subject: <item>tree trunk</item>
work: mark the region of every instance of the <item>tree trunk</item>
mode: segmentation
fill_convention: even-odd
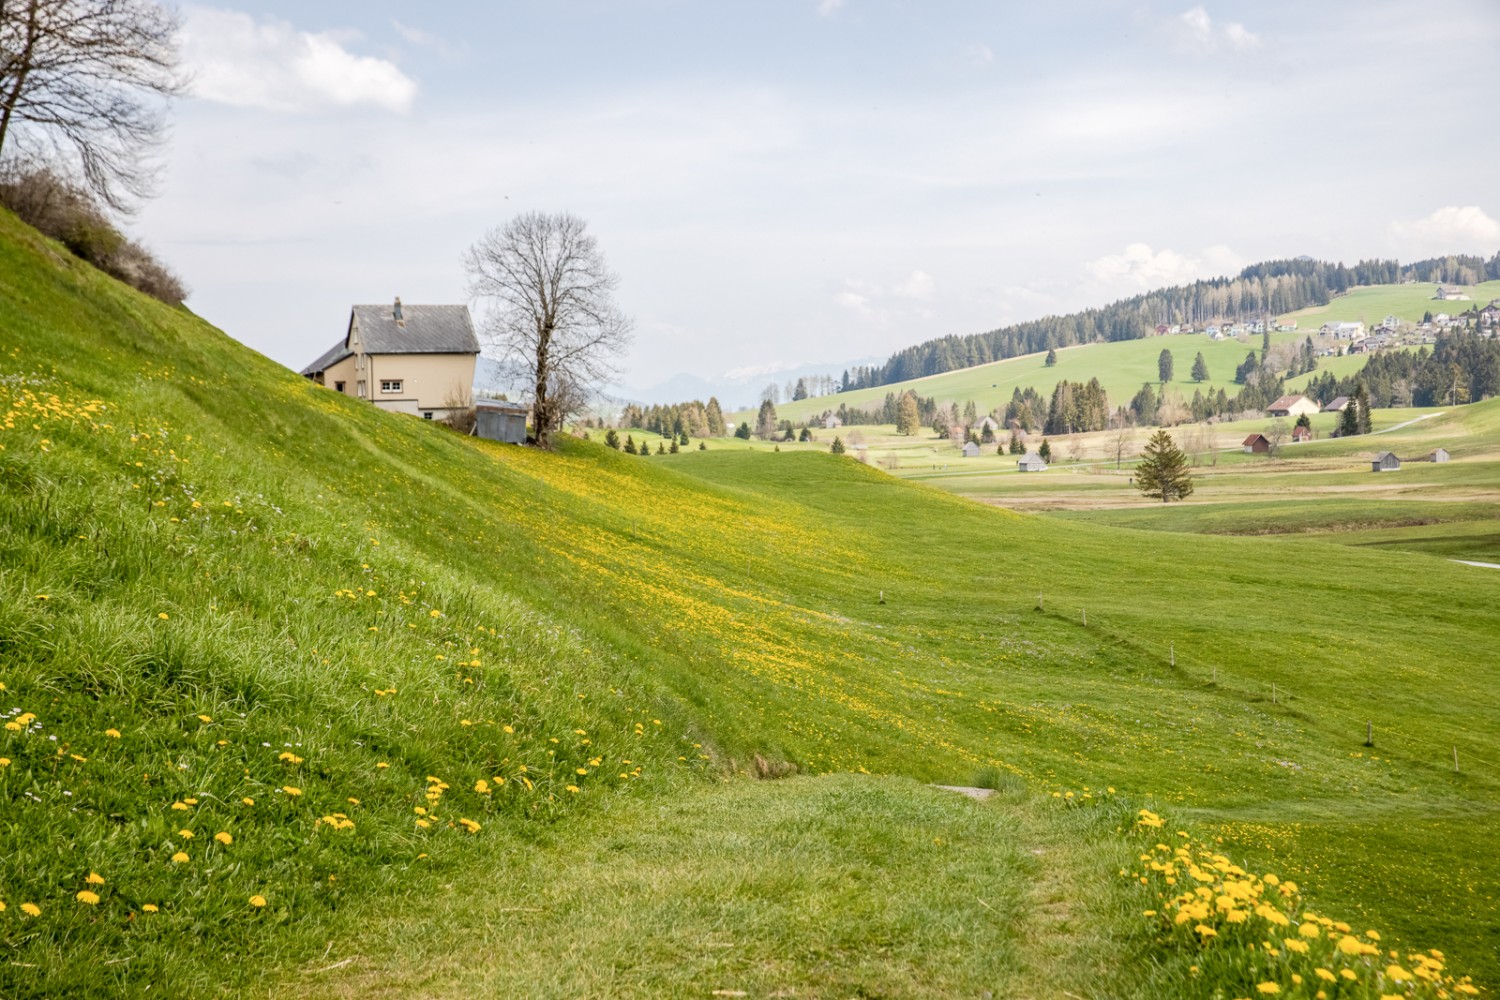
[[[5,142],[16,105],[24,89],[25,83],[31,69],[33,56],[38,35],[38,24],[40,0],[29,0],[27,15],[27,27],[26,44],[16,61],[17,69],[15,83],[4,100],[3,111],[0,111],[0,153],[4,150]]]

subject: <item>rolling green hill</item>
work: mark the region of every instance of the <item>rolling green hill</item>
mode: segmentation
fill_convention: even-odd
[[[1231,339],[1215,342],[1202,333],[1083,345],[1058,349],[1056,366],[1046,367],[1044,354],[1035,354],[899,383],[777,405],[777,417],[799,423],[845,403],[852,407],[878,405],[888,393],[911,390],[942,403],[974,401],[982,413],[1008,402],[1014,389],[1034,387],[1047,398],[1060,380],[1083,381],[1098,377],[1107,392],[1111,407],[1127,404],[1144,382],[1157,383],[1159,354],[1164,348],[1173,351],[1175,380],[1169,385],[1189,399],[1198,388],[1207,393],[1222,387],[1232,395],[1239,387],[1232,382],[1235,369],[1251,350],[1260,351],[1260,335],[1241,341]],[[1203,352],[1211,379],[1198,384],[1189,377],[1196,353]],[[1273,344],[1299,340],[1305,334],[1283,333],[1271,335]],[[756,411],[748,410],[725,416],[735,422],[755,420]]]
[[[1058,350],[1058,365],[1047,369],[1040,353],[894,384],[777,405],[778,417],[800,424],[844,403],[854,408],[879,404],[888,393],[911,390],[942,403],[974,401],[982,413],[1008,402],[1014,388],[1034,387],[1047,398],[1058,381],[1101,379],[1112,407],[1126,404],[1144,382],[1156,383],[1160,350],[1172,350],[1176,379],[1170,385],[1189,399],[1197,388],[1207,393],[1223,386],[1232,396],[1239,388],[1232,382],[1234,371],[1250,350],[1260,350],[1261,336],[1213,342],[1201,333],[1072,346]],[[1500,298],[1500,280],[1473,286],[1471,302],[1435,302],[1431,283],[1359,287],[1333,299],[1327,306],[1313,307],[1282,316],[1280,322],[1297,322],[1298,332],[1272,334],[1272,343],[1298,342],[1327,322],[1356,321],[1377,324],[1390,314],[1416,323],[1428,311],[1455,313]],[[1358,371],[1367,359],[1363,355],[1321,359],[1318,371],[1329,370],[1341,377]],[[1202,351],[1212,377],[1201,384],[1190,378],[1194,356]],[[755,420],[755,410],[744,410],[728,416],[735,422]],[[1311,374],[1288,380],[1289,391],[1303,387]]]
[[[1305,898],[1270,877],[1243,884],[1286,922],[1314,905],[1494,980],[1500,864],[1486,848],[1500,799],[1500,664],[1482,654],[1500,634],[1489,572],[1428,557],[1281,538],[1196,537],[1030,517],[993,509],[826,454],[719,448],[644,459],[569,440],[554,454],[479,442],[315,388],[195,318],[128,292],[0,213],[0,671],[9,723],[0,738],[0,928],[4,995],[119,994],[671,996],[752,990],[787,995],[1244,995],[1258,978],[1314,975],[1295,955],[1251,950],[1280,927],[1258,911],[1242,928],[1226,916],[1216,952],[1200,930],[1141,915],[1184,905],[1140,855],[1162,837],[1299,877]],[[1334,953],[1331,923],[1325,960],[1372,989],[1390,974],[1367,953]],[[982,805],[922,785],[984,783],[1003,793]]]

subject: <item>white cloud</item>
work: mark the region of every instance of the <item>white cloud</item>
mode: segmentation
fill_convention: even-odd
[[[988,44],[980,42],[965,46],[960,53],[960,58],[965,64],[977,67],[991,64],[994,60],[994,52]]]
[[[897,283],[892,289],[892,294],[898,297],[923,300],[931,298],[935,291],[935,282],[929,274],[920,270],[915,270],[908,277]]]
[[[453,44],[443,37],[416,27],[405,24],[393,18],[391,24],[395,31],[410,44],[432,50],[445,58],[457,58],[467,53],[467,46],[463,44]]]
[[[1439,253],[1460,252],[1475,252],[1488,253],[1500,251],[1500,224],[1477,206],[1446,206],[1436,210],[1428,216],[1410,223],[1392,223],[1393,233],[1406,244],[1420,250]]]
[[[830,17],[841,8],[844,6],[845,0],[819,0],[818,5],[818,15],[824,17]]]
[[[1229,274],[1243,266],[1242,261],[1226,246],[1207,247],[1196,258],[1167,249],[1157,252],[1144,242],[1126,245],[1122,253],[1104,256],[1084,265],[1086,273],[1096,282],[1118,294],[1126,294],[1187,283],[1198,279]]]
[[[1239,22],[1226,22],[1222,28],[1217,27],[1204,6],[1200,4],[1182,13],[1174,25],[1179,45],[1186,50],[1201,54],[1210,54],[1226,48],[1239,52],[1245,52],[1258,48],[1262,39]]]
[[[373,106],[396,112],[407,112],[415,97],[418,84],[388,60],[353,54],[344,45],[355,36],[334,32],[306,33],[283,21],[259,21],[242,12],[190,6],[179,39],[184,65],[191,72],[193,96],[226,104],[286,112],[301,112],[323,107]]]

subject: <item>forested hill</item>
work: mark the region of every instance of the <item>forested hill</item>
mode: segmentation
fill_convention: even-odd
[[[844,390],[879,386],[1074,344],[1137,339],[1150,335],[1159,324],[1203,324],[1218,320],[1239,321],[1272,317],[1323,303],[1355,286],[1414,281],[1448,282],[1467,285],[1500,278],[1500,253],[1491,258],[1448,256],[1403,265],[1394,260],[1364,260],[1352,267],[1304,258],[1266,262],[1245,267],[1235,278],[1217,278],[1145,293],[1098,308],[1062,316],[1050,316],[972,335],[952,335],[918,344],[893,354],[883,365],[857,368],[845,373]]]

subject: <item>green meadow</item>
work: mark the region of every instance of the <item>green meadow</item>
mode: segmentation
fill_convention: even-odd
[[[802,424],[843,403],[855,408],[881,404],[887,393],[911,391],[942,403],[974,401],[981,413],[1005,405],[1014,389],[1032,387],[1047,398],[1060,380],[1087,382],[1098,377],[1114,407],[1127,403],[1143,383],[1158,383],[1158,357],[1163,348],[1173,352],[1175,379],[1168,385],[1189,400],[1195,390],[1237,392],[1233,372],[1250,350],[1260,351],[1261,335],[1213,342],[1203,333],[1154,337],[1141,340],[1082,345],[1060,349],[1056,366],[1045,367],[1045,354],[1040,353],[874,388],[780,404],[777,417]],[[1500,280],[1467,288],[1473,299],[1467,302],[1440,302],[1433,299],[1435,284],[1362,286],[1332,300],[1327,306],[1311,307],[1279,317],[1278,323],[1297,323],[1298,331],[1271,334],[1272,344],[1299,342],[1328,322],[1362,321],[1371,327],[1390,315],[1412,322],[1420,321],[1426,312],[1455,314],[1500,298]],[[1357,373],[1367,359],[1362,354],[1320,359],[1317,374],[1327,370],[1340,377]],[[1201,384],[1190,379],[1193,360],[1202,351],[1211,377]],[[752,409],[725,416],[754,424],[756,412]],[[1313,374],[1288,379],[1288,391],[1298,391]]]
[[[1419,967],[1413,949],[1441,948],[1454,972],[1500,983],[1500,863],[1489,849],[1500,800],[1500,621],[1492,572],[1397,547],[1338,545],[1304,533],[1262,537],[1152,530],[1008,511],[809,447],[715,441],[675,456],[629,456],[571,438],[551,454],[475,440],[313,387],[190,314],[136,296],[0,213],[0,680],[7,726],[0,736],[1,993],[8,995],[605,996],[1243,996],[1268,981],[1291,993],[1325,964],[1342,976],[1339,996],[1373,996]],[[1211,869],[1256,904],[1200,916],[1170,885]],[[984,803],[928,787],[931,783],[994,788]],[[1316,923],[1318,952],[1261,944],[1308,939]],[[1489,432],[1446,422],[1453,440]],[[1485,462],[1477,443],[1452,468]],[[1402,995],[1438,996],[1423,980]]]
[[[1113,406],[1124,405],[1147,382],[1159,388],[1159,355],[1164,348],[1173,353],[1175,378],[1168,386],[1190,400],[1195,391],[1212,392],[1222,387],[1231,395],[1239,390],[1233,379],[1235,368],[1244,361],[1248,351],[1260,351],[1262,336],[1212,341],[1202,333],[1173,335],[1138,340],[1073,346],[1057,350],[1057,364],[1047,367],[1044,353],[1032,354],[900,383],[777,405],[777,417],[799,423],[813,419],[843,403],[851,407],[877,406],[890,394],[910,390],[943,403],[974,401],[981,413],[1006,405],[1015,389],[1033,387],[1047,399],[1057,383],[1064,380],[1085,382],[1098,377]],[[1198,352],[1205,356],[1211,378],[1201,383],[1191,380],[1191,369]],[[1308,333],[1272,333],[1272,344],[1301,341]],[[754,427],[755,409],[725,415],[736,423],[747,420]]]

